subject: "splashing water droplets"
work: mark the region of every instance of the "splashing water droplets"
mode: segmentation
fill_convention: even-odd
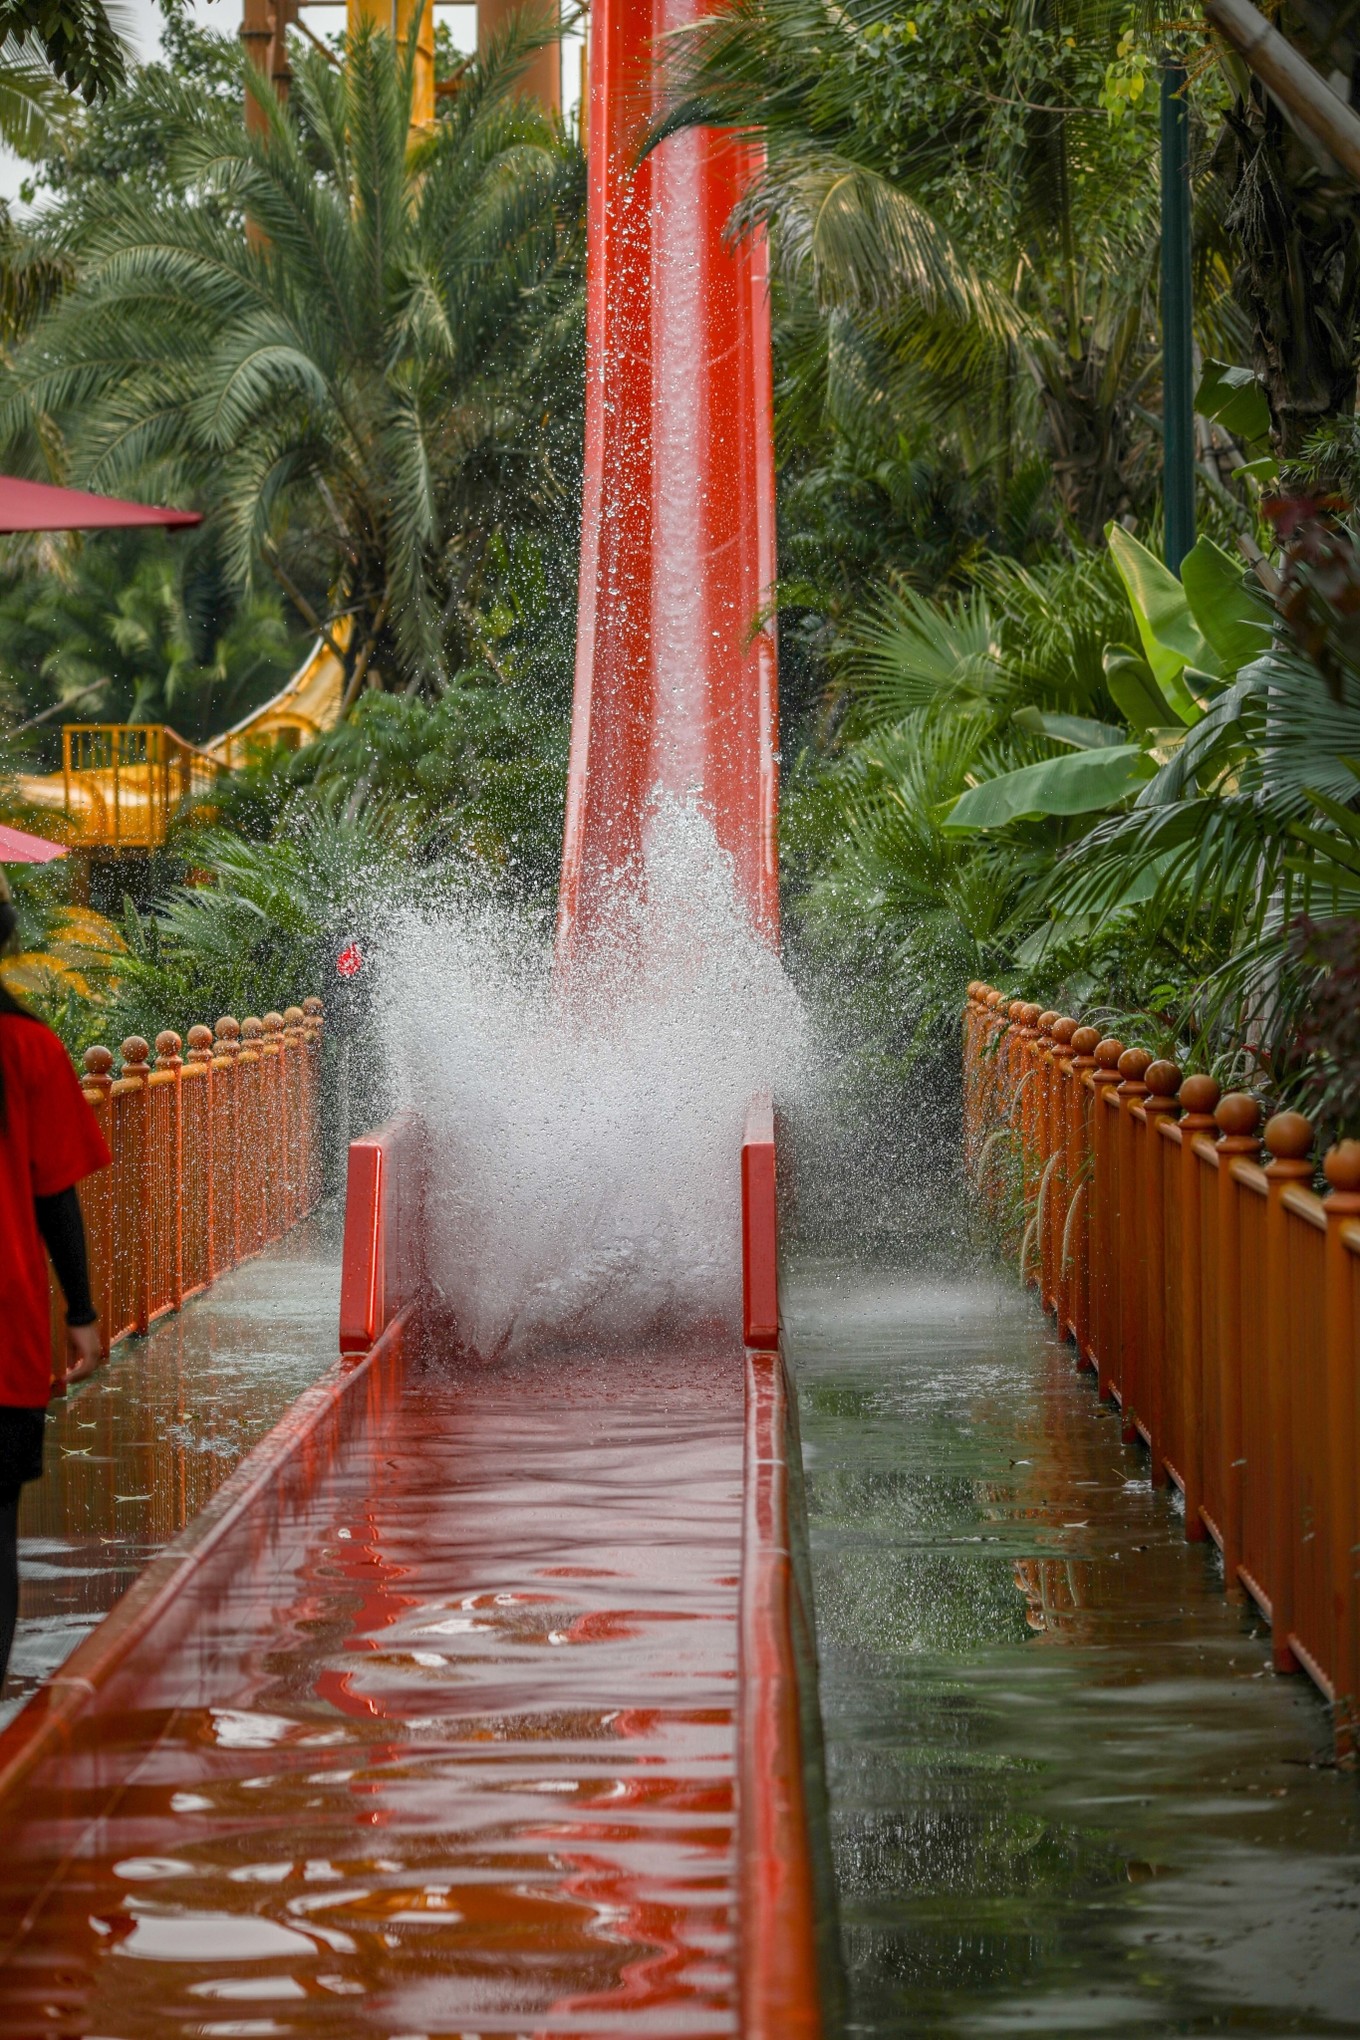
[[[487,1355],[547,1339],[607,1347],[738,1321],[740,1297],[740,1139],[748,1099],[762,1085],[787,1098],[801,1083],[806,1051],[804,1014],[777,958],[752,930],[735,897],[731,869],[696,803],[661,800],[649,816],[640,886],[622,888],[613,922],[564,983],[555,982],[548,948],[505,908],[470,904],[440,918],[405,915],[391,932],[382,974],[401,1094],[429,1123],[436,1164],[428,1213],[433,1272],[469,1345]]]

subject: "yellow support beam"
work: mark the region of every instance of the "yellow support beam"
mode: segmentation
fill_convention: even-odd
[[[412,106],[412,128],[418,130],[432,126],[435,116],[434,17],[433,0],[426,0],[418,32]],[[347,30],[352,37],[365,22],[374,24],[404,47],[410,35],[419,0],[347,0]]]

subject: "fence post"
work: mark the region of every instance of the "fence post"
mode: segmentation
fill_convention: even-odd
[[[1222,1134],[1218,1147],[1219,1165],[1219,1327],[1220,1407],[1222,1411],[1224,1520],[1222,1525],[1225,1587],[1234,1598],[1242,1593],[1241,1581],[1244,1460],[1241,1405],[1242,1365],[1242,1280],[1238,1193],[1232,1174],[1233,1160],[1258,1161],[1261,1106],[1247,1093],[1230,1093],[1220,1101],[1214,1116]]]
[[[191,1027],[187,1036],[190,1062],[204,1066],[205,1104],[201,1118],[204,1148],[200,1173],[204,1187],[201,1224],[205,1227],[204,1275],[210,1282],[218,1273],[216,1247],[215,1118],[216,1108],[215,1085],[214,1037],[211,1029],[200,1023]]]
[[[223,1166],[228,1193],[227,1207],[218,1211],[228,1256],[221,1265],[234,1267],[241,1259],[240,1177],[241,1143],[239,1128],[241,1025],[232,1015],[217,1019],[214,1030],[219,1057],[226,1060],[227,1084],[223,1095],[225,1143],[215,1141],[215,1156]]]
[[[965,1173],[971,1182],[975,1174],[974,1161],[977,1144],[977,1118],[978,1104],[977,1059],[980,1016],[979,1007],[984,988],[978,980],[968,984],[963,1015],[962,1064],[963,1135],[963,1156]]]
[[[1060,1015],[1049,1009],[1038,1015],[1032,1055],[1035,1074],[1038,1177],[1036,1197],[1036,1239],[1039,1297],[1042,1309],[1055,1309],[1056,1277],[1053,1248],[1053,1183],[1058,1169],[1055,1162],[1056,1067],[1052,1056],[1055,1044],[1052,1030]]]
[[[241,1051],[238,1067],[237,1139],[238,1145],[238,1178],[244,1184],[240,1204],[243,1254],[255,1255],[268,1239],[271,1170],[268,1143],[264,1128],[267,1068],[263,1053],[264,1029],[260,1017],[248,1015],[241,1021]]]
[[[1040,1009],[1034,1003],[1021,1001],[1014,1034],[1018,1092],[1018,1122],[1020,1129],[1022,1215],[1021,1275],[1038,1286],[1041,1278],[1037,1273],[1027,1277],[1024,1259],[1024,1242],[1037,1207],[1042,1165],[1041,1139],[1042,1111],[1036,1053],[1037,1027]],[[1035,1224],[1035,1244],[1037,1248],[1039,1228]]]
[[[1063,1330],[1063,1285],[1061,1261],[1061,1239],[1066,1207],[1065,1190],[1067,1084],[1065,1059],[1074,1025],[1055,1012],[1040,1015],[1040,1035],[1037,1045],[1044,1114],[1042,1142],[1043,1162],[1041,1181],[1044,1208],[1040,1242],[1041,1302],[1052,1311],[1060,1335]]]
[[[87,1198],[97,1204],[98,1225],[88,1228],[92,1279],[92,1300],[100,1315],[102,1356],[108,1358],[113,1292],[113,1169],[86,1181],[82,1205],[88,1212]],[[82,1085],[85,1090],[98,1092],[102,1105],[102,1129],[111,1151],[113,1144],[112,1101],[114,1054],[104,1045],[94,1045],[84,1052]]]
[[[1213,1113],[1219,1101],[1220,1087],[1212,1077],[1201,1073],[1187,1078],[1180,1087],[1181,1125],[1180,1173],[1182,1234],[1179,1276],[1182,1322],[1180,1389],[1183,1434],[1185,1534],[1188,1541],[1201,1541],[1207,1536],[1202,1516],[1204,1429],[1203,1347],[1206,1315],[1216,1309],[1217,1297],[1206,1297],[1202,1250],[1202,1198],[1204,1167],[1195,1149],[1196,1138],[1217,1134]]]
[[[1000,994],[990,989],[983,996],[978,1063],[979,1069],[978,1146],[975,1162],[976,1180],[985,1205],[994,1216],[999,1206],[996,1169],[985,1170],[983,1165],[990,1135],[997,1130],[1005,1111],[1002,1058],[1004,1054],[1004,1025],[1000,1012]]]
[[[1069,1167],[1072,1119],[1078,1108],[1076,1087],[1072,1076],[1073,1040],[1078,1027],[1074,1019],[1059,1017],[1052,1026],[1053,1047],[1051,1053],[1055,1099],[1053,1134],[1055,1156],[1053,1218],[1053,1284],[1054,1304],[1060,1336],[1068,1335],[1073,1314],[1072,1301],[1073,1283],[1064,1248],[1074,1183]]]
[[[1093,1191],[1091,1213],[1094,1283],[1093,1335],[1099,1396],[1107,1401],[1115,1399],[1121,1301],[1121,1266],[1117,1240],[1120,1150],[1118,1117],[1107,1101],[1119,1083],[1118,1064],[1125,1050],[1117,1038],[1107,1037],[1096,1044],[1092,1088]]]
[[[292,1216],[288,1191],[289,1173],[288,1135],[289,1131],[286,1023],[281,1013],[271,1010],[262,1017],[263,1085],[264,1105],[262,1115],[271,1162],[270,1172],[272,1217],[266,1219],[266,1240],[274,1240],[286,1230]]]
[[[127,1194],[134,1198],[138,1217],[138,1257],[135,1329],[143,1335],[149,1328],[151,1304],[152,1260],[151,1162],[149,1065],[150,1047],[143,1037],[132,1036],[123,1041],[120,1048],[122,1062],[121,1077],[139,1084],[136,1122],[138,1131],[136,1179],[127,1186]]]
[[[289,1223],[296,1222],[307,1209],[306,1187],[310,1173],[307,1098],[307,1031],[302,1008],[292,1005],[284,1009],[285,1078],[288,1116],[287,1184]]]
[[[1334,1721],[1338,1755],[1353,1754],[1360,1735],[1360,1611],[1357,1606],[1357,1554],[1360,1550],[1360,1511],[1357,1507],[1357,1344],[1360,1334],[1355,1308],[1355,1258],[1343,1234],[1343,1225],[1360,1220],[1360,1140],[1344,1140],[1328,1152],[1323,1167],[1332,1192],[1326,1200],[1325,1346],[1332,1534],[1331,1575],[1335,1624]]]
[[[1138,1110],[1148,1093],[1143,1078],[1153,1059],[1148,1051],[1131,1047],[1119,1058],[1118,1069],[1122,1080],[1118,1086],[1119,1202],[1115,1232],[1115,1248],[1119,1263],[1120,1315],[1118,1343],[1120,1372],[1121,1438],[1130,1444],[1138,1441],[1137,1416],[1142,1390],[1140,1362],[1143,1321],[1146,1186],[1142,1164],[1144,1144],[1138,1140]]]
[[[1314,1137],[1312,1124],[1301,1114],[1286,1111],[1269,1119],[1263,1136],[1272,1160],[1266,1165],[1267,1193],[1265,1253],[1265,1346],[1271,1440],[1270,1539],[1274,1577],[1270,1585],[1272,1616],[1272,1659],[1278,1673],[1301,1669],[1288,1641],[1295,1625],[1295,1501],[1292,1478],[1293,1397],[1288,1368],[1288,1322],[1292,1301],[1289,1292],[1288,1216],[1282,1199],[1289,1184],[1309,1185],[1314,1172],[1311,1156]]]
[[[183,1134],[182,1039],[172,1030],[162,1030],[156,1037],[156,1070],[170,1072],[174,1078],[171,1109],[172,1193],[169,1223],[172,1255],[171,1288],[174,1309],[178,1311],[183,1306],[183,1216],[185,1196]]]
[[[324,1006],[320,997],[312,995],[303,999],[303,1010],[306,1022],[306,1108],[309,1130],[308,1136],[309,1170],[306,1187],[307,1209],[311,1210],[320,1199],[323,1162],[322,1144],[320,1071],[324,1025]]]
[[[1155,1486],[1168,1479],[1165,1454],[1170,1334],[1168,1319],[1168,1290],[1173,1290],[1179,1271],[1170,1269],[1166,1243],[1167,1162],[1159,1123],[1178,1112],[1177,1095],[1181,1085],[1181,1070],[1169,1060],[1151,1062],[1143,1075],[1148,1094],[1143,1103],[1146,1140],[1146,1193],[1144,1203],[1143,1278],[1144,1320],[1143,1348],[1140,1357],[1144,1380],[1143,1399],[1150,1458],[1150,1476]]]
[[[1071,1039],[1071,1058],[1068,1066],[1071,1094],[1069,1104],[1067,1174],[1069,1198],[1065,1232],[1070,1229],[1069,1293],[1071,1300],[1070,1327],[1076,1347],[1078,1368],[1090,1367],[1091,1303],[1093,1284],[1091,1211],[1093,1187],[1092,1113],[1094,1104],[1092,1078],[1097,1066],[1094,1052],[1100,1040],[1096,1029],[1086,1026],[1078,1026]]]

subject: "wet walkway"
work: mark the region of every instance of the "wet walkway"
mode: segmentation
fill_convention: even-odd
[[[1304,1678],[1274,1678],[1262,1627],[1223,1599],[1212,1553],[1186,1544],[1166,1498],[1149,1491],[1144,1468],[1033,1304],[1006,1275],[949,1283],[805,1267],[786,1295],[806,1465],[833,1838],[854,2035],[1360,2035],[1360,1787],[1331,1767],[1328,1717]]]
[[[36,1770],[0,1861],[0,1919],[17,1922],[40,1893],[29,1928],[0,1951],[0,2032],[169,2040],[169,2036],[422,2035],[722,2036],[735,2034],[735,1696],[743,1451],[741,1352],[555,1358],[505,1371],[427,1364],[380,1392],[371,1376],[362,1422],[300,1500],[242,1530],[175,1608],[185,1646],[167,1654],[152,1634],[68,1749]]]
[[[270,1250],[229,1273],[142,1338],[121,1343],[101,1373],[52,1408],[45,1447],[45,1477],[25,1491],[20,1518],[21,1607],[19,1628],[0,1714],[1,1727],[131,1584],[148,1560],[199,1511],[244,1455],[337,1355],[340,1236],[344,1214],[338,1204],[321,1209]]]

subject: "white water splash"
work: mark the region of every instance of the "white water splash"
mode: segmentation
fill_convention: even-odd
[[[430,1226],[433,1275],[455,1312],[463,1340],[484,1355],[546,1338],[618,1348],[715,1320],[736,1325],[740,1306],[740,1143],[748,1100],[763,1085],[787,1100],[803,1081],[804,1014],[776,956],[755,936],[734,897],[731,872],[707,822],[691,804],[659,805],[647,834],[644,898],[623,903],[610,937],[574,975],[567,997],[553,987],[550,952],[502,908],[466,906],[439,919],[402,915],[384,946],[382,978],[399,1095],[425,1118],[433,1144]]]

